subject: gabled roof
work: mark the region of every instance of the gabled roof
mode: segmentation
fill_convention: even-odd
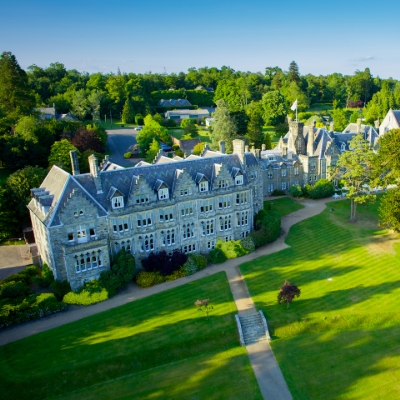
[[[161,99],[157,104],[158,106],[167,107],[189,107],[193,105],[186,99],[171,99],[167,100]]]
[[[397,122],[399,125],[400,127],[400,110],[392,110],[393,114],[397,121]]]

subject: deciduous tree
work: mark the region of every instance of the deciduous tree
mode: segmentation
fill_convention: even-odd
[[[266,125],[276,125],[284,122],[287,115],[287,108],[284,96],[279,91],[276,90],[265,93],[262,98],[262,103],[264,111],[263,116]]]
[[[232,140],[235,136],[237,132],[237,129],[233,119],[230,114],[227,104],[222,100],[218,100],[216,104],[217,108],[214,114],[215,121],[212,126],[212,131],[210,135],[212,142],[213,148],[218,148],[220,141],[225,141],[226,150],[231,153],[232,149]]]
[[[287,305],[287,309],[289,309],[291,303],[295,297],[299,297],[301,292],[299,288],[294,284],[290,282],[285,280],[284,284],[282,285],[278,294],[278,304],[281,304],[286,303]]]
[[[53,144],[48,161],[50,166],[56,165],[68,172],[71,173],[72,171],[70,155],[70,151],[74,150],[78,151],[78,156],[80,156],[79,151],[76,147],[71,144],[68,140],[64,139],[65,140],[58,141]]]

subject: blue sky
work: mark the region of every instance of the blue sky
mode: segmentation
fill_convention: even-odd
[[[61,62],[69,69],[92,72],[116,72],[119,67],[122,72],[175,72],[186,71],[190,67],[214,66],[220,68],[223,64],[242,71],[264,71],[266,66],[278,66],[286,70],[292,60],[296,61],[302,74],[312,73],[316,75],[337,72],[350,75],[357,69],[369,68],[374,76],[400,78],[400,53],[397,45],[400,35],[397,17],[400,13],[400,2],[392,0],[373,2],[369,0],[303,1],[241,1],[209,0],[195,1],[187,0],[161,1],[127,0],[102,1],[52,1],[14,0],[1,5],[2,21],[0,25],[0,51],[12,51],[24,69],[33,63],[44,68],[52,62]]]

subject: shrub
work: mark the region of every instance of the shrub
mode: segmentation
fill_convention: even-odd
[[[53,290],[56,297],[59,301],[62,300],[65,295],[71,291],[71,287],[68,281],[66,280],[62,281],[54,280],[54,282],[52,282],[50,286],[52,290]]]
[[[168,128],[176,128],[177,124],[173,121],[175,120],[168,119],[168,120],[164,122],[164,126]]]
[[[285,194],[285,192],[281,190],[276,189],[272,192],[272,196],[280,196]]]
[[[188,259],[192,259],[195,263],[198,270],[200,270],[204,269],[207,265],[207,258],[204,256],[200,254],[189,254],[188,257]]]
[[[249,236],[251,237],[254,243],[256,249],[277,239],[280,235],[281,223],[281,217],[277,211],[269,210],[268,212],[265,210],[261,210],[255,217],[255,225],[256,231],[251,232]]]
[[[154,272],[158,271],[163,276],[169,275],[171,274],[185,264],[188,258],[188,256],[176,249],[171,256],[166,253],[166,251],[162,251],[157,253],[152,252],[147,258],[142,260],[142,265],[146,272]]]
[[[334,193],[335,188],[334,187],[333,183],[329,181],[326,179],[320,179],[308,191],[309,197],[313,199],[318,199],[322,198],[331,197]]]
[[[188,257],[188,259],[184,265],[183,267],[185,271],[185,275],[188,276],[192,275],[193,274],[198,270],[195,262],[192,258]]]
[[[175,280],[186,276],[186,271],[184,266],[181,266],[179,269],[175,270],[172,274],[165,276],[165,280],[166,282]]]
[[[135,280],[136,280],[137,285],[143,288],[146,288],[154,285],[158,283],[160,283],[164,282],[162,278],[161,282],[159,278],[160,276],[158,272],[154,272],[140,271],[136,276]]]
[[[255,248],[257,248],[261,247],[267,243],[265,235],[263,230],[258,230],[250,233],[250,236],[254,242]]]
[[[127,152],[125,153],[124,153],[123,157],[126,159],[130,159],[132,156],[132,152]]]
[[[14,299],[28,296],[31,292],[27,284],[23,282],[16,282],[10,281],[12,282],[7,282],[1,285],[0,294],[0,299]]]
[[[223,251],[219,248],[214,248],[216,249],[211,250],[209,254],[209,258],[212,263],[215,264],[221,263],[225,262],[227,258]]]
[[[184,158],[184,152],[181,150],[176,150],[175,153],[175,155],[180,157]]]
[[[179,145],[175,144],[173,146],[172,144],[172,149],[175,151],[180,150],[180,149]]]
[[[289,192],[292,196],[297,197],[301,197],[303,195],[303,191],[300,185],[292,185],[292,186],[289,190]]]
[[[100,284],[99,280],[93,280],[86,283],[84,287],[76,291],[69,292],[64,296],[63,301],[68,304],[84,305],[88,305],[97,303],[108,299],[109,297],[107,290]]]
[[[52,271],[45,262],[42,267],[41,274],[40,276],[35,276],[32,278],[32,282],[34,283],[38,286],[44,288],[49,287],[50,285],[54,280],[53,272]]]
[[[217,240],[216,248],[221,249],[227,259],[230,259],[240,257],[248,253],[246,251],[242,246],[240,240],[234,241],[236,240],[227,241],[229,242],[224,242],[220,239]]]
[[[248,237],[242,238],[240,241],[242,248],[246,250],[247,254],[253,252],[255,249],[255,245],[253,240],[249,235]]]

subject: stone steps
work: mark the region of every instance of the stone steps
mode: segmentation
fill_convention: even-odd
[[[268,340],[262,319],[260,313],[244,316],[239,316],[240,324],[243,336],[244,344],[246,345],[262,341]]]

